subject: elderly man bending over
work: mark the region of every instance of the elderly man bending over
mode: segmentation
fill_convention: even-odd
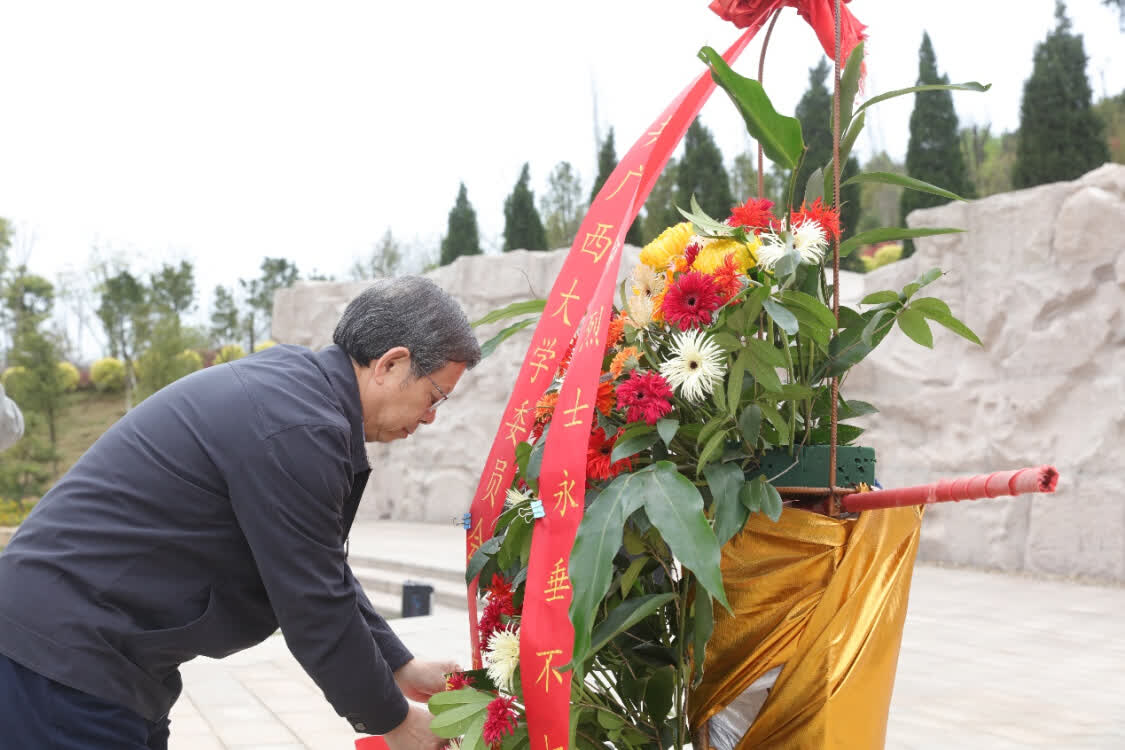
[[[406,277],[378,283],[350,303],[334,332],[334,344],[319,352],[284,345],[185,377],[144,401],[106,432],[38,504],[0,557],[0,717],[5,747],[137,750],[167,747],[169,711],[182,689],[178,665],[198,655],[219,658],[252,646],[280,628],[292,653],[338,712],[360,732],[384,734],[391,748],[437,748],[442,741],[428,731],[429,712],[408,703],[441,690],[450,665],[416,661],[367,600],[345,560],[345,543],[370,471],[364,442],[401,440],[435,419],[436,410],[482,354],[462,310],[447,294],[425,278]]]

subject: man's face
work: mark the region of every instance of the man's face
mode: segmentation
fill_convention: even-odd
[[[408,349],[399,346],[365,367],[356,365],[366,438],[367,442],[390,442],[408,437],[422,424],[430,424],[435,420],[438,406],[445,396],[451,395],[466,368],[464,363],[449,363],[429,375],[415,378],[410,371],[410,357]]]

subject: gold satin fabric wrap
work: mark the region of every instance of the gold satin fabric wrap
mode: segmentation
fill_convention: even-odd
[[[734,615],[717,606],[714,632],[707,648],[703,681],[688,699],[692,727],[700,727],[772,667],[785,665],[738,750],[811,750],[823,748],[874,750],[884,747],[887,720],[923,511],[917,506],[862,513],[858,519],[844,520],[787,507],[777,524],[755,513],[742,531],[723,548],[721,565],[725,587]]]

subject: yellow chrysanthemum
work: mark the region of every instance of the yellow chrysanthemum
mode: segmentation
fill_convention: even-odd
[[[755,237],[746,244],[734,239],[725,239],[713,238],[705,241],[692,266],[694,270],[706,273],[712,273],[722,265],[726,256],[733,254],[739,272],[744,273],[756,263],[756,251],[761,242]]]
[[[691,222],[682,222],[666,229],[655,239],[643,248],[640,255],[640,261],[654,270],[663,271],[676,256],[682,255],[693,234]]]

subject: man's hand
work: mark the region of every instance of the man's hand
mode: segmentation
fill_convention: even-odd
[[[390,750],[439,750],[448,741],[432,733],[429,728],[433,716],[429,711],[419,706],[411,704],[406,717],[396,728],[385,734],[383,738]]]
[[[402,693],[410,700],[418,702],[426,702],[433,695],[445,690],[446,675],[453,672],[461,671],[460,667],[454,662],[434,662],[412,659],[394,673],[395,680]]]

